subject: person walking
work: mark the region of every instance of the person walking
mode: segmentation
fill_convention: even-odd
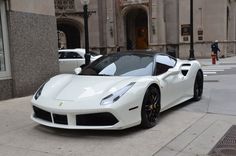
[[[214,40],[216,41],[212,43],[211,46],[212,51],[216,56],[216,60],[218,61],[219,60],[218,56],[218,52],[220,52],[220,50],[218,46],[218,40]]]

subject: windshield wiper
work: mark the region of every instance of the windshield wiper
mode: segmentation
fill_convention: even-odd
[[[113,75],[103,74],[99,74],[96,76],[111,76]]]

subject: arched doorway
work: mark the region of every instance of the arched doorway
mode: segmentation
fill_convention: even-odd
[[[126,16],[125,17],[125,23],[126,23],[125,27],[126,31],[127,47],[128,50],[135,49],[147,49],[148,47],[148,17],[147,13],[144,9],[140,8],[134,8],[127,12]]]
[[[59,49],[64,48],[71,49],[76,48],[80,48],[81,46],[81,35],[79,27],[73,24],[74,23],[59,21],[61,22],[57,22],[58,36],[59,37],[58,40],[59,44],[58,42]]]

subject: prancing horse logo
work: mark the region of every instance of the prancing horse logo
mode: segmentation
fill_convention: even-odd
[[[59,104],[60,108],[63,104],[63,102],[60,102]]]

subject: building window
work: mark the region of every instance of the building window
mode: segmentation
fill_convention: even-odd
[[[6,16],[5,4],[3,0],[0,0],[0,79],[9,79],[11,77],[10,72],[9,53],[8,38]]]

